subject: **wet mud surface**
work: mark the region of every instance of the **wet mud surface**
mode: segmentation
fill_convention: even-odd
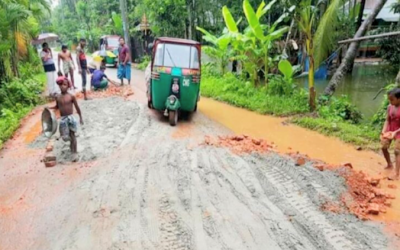
[[[79,104],[83,115],[84,125],[79,125],[79,117],[76,113],[74,115],[78,124],[78,130],[77,134],[79,161],[91,161],[101,157],[105,157],[115,150],[120,145],[134,121],[138,116],[139,108],[136,102],[125,101],[122,97],[112,97],[103,99],[95,99],[87,101],[80,101]],[[66,142],[61,139],[58,129],[57,132],[53,137],[55,140],[53,153],[57,158],[57,162],[63,164],[71,162],[72,158],[70,151],[70,142]],[[47,144],[48,140],[44,135],[39,135],[36,140],[29,145],[31,147],[45,149]]]
[[[238,145],[224,142],[217,145],[213,143],[204,143],[205,138],[223,138],[231,132],[200,114],[194,115],[190,121],[183,121],[176,127],[169,126],[166,120],[142,104],[117,98],[108,98],[81,103],[85,124],[79,132],[78,142],[81,159],[79,163],[68,163],[68,144],[56,140],[55,151],[61,163],[52,168],[45,168],[40,161],[43,150],[40,137],[27,147],[17,141],[12,141],[4,153],[0,153],[0,249],[60,250],[91,249],[199,249],[308,249],[389,249],[389,239],[385,236],[379,223],[360,220],[348,213],[333,213],[320,208],[328,201],[339,201],[341,194],[346,191],[345,179],[331,171],[318,171],[310,161],[298,167],[292,157],[276,154],[265,142],[249,140],[243,153],[237,154]],[[266,152],[248,153],[250,143],[264,147]]]

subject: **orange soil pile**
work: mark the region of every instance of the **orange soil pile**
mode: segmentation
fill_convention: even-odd
[[[211,138],[206,136],[204,143],[206,145],[221,147],[226,147],[230,149],[234,153],[239,154],[256,152],[260,153],[264,153],[269,151],[273,151],[274,146],[273,143],[269,144],[265,140],[259,139],[253,139],[245,135],[239,136],[219,136],[216,138]]]
[[[350,194],[353,199],[348,199],[345,194],[342,196],[342,200],[351,213],[362,219],[366,219],[366,215],[370,214],[377,215],[380,213],[386,213],[386,208],[391,205],[390,199],[395,199],[395,197],[391,195],[386,193],[379,189],[379,185],[380,179],[376,178],[371,178],[367,175],[361,171],[357,172],[351,169],[347,169],[340,174],[346,179],[346,183],[348,187],[348,194]]]
[[[345,179],[347,187],[347,192],[341,195],[341,203],[347,208],[349,212],[361,219],[368,219],[367,215],[377,215],[380,213],[386,213],[386,208],[391,206],[390,199],[395,199],[395,197],[382,191],[379,187],[380,181],[382,179],[376,178],[372,178],[363,172],[356,172],[350,163],[343,164],[342,166],[334,166],[322,163],[315,163],[314,167],[321,171],[339,169],[338,173]],[[330,203],[322,204],[322,209],[336,213],[344,210],[338,209],[341,207],[336,204]]]
[[[95,91],[91,91],[88,95],[89,98],[104,98],[114,96],[118,96],[126,98],[134,94],[130,86],[128,86],[118,87],[112,84],[110,84],[106,90]],[[83,94],[84,93],[80,92],[76,94],[77,99],[78,98],[81,99],[83,98]]]

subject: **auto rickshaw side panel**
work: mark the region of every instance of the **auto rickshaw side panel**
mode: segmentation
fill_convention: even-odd
[[[152,76],[151,85],[151,94],[152,104],[155,109],[160,110],[164,110],[165,108],[165,101],[168,97],[170,95],[171,89],[172,76],[169,74],[160,72],[159,74],[159,78],[155,80]]]
[[[180,95],[181,108],[182,110],[191,112],[194,111],[197,103],[199,94],[200,86],[200,75],[198,70],[187,70],[183,69],[183,75],[180,80],[180,89],[181,97]]]

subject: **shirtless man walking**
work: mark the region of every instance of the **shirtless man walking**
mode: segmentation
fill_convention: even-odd
[[[58,55],[58,68],[60,71],[60,62],[62,59],[63,63],[63,72],[66,78],[68,78],[68,74],[70,74],[71,78],[72,88],[76,89],[75,85],[74,84],[74,70],[75,66],[73,61],[71,53],[68,49],[66,45],[62,45],[62,50]]]

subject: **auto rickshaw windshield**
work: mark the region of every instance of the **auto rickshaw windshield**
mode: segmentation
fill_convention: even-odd
[[[175,67],[182,68],[195,69],[199,69],[199,62],[198,51],[195,46],[175,44],[163,43],[157,44],[154,60],[154,66]]]
[[[107,38],[107,43],[109,47],[119,47],[119,39],[117,38]]]

